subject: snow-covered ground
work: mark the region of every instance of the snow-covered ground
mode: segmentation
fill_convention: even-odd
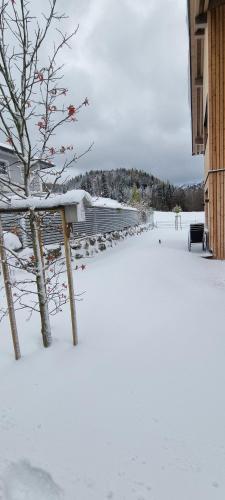
[[[175,232],[172,224],[162,224],[174,216],[156,214],[157,228],[140,236],[129,238],[117,246],[87,261],[87,270],[75,274],[77,292],[86,291],[83,301],[78,303],[79,344],[75,349],[72,345],[68,307],[52,321],[54,340],[52,347],[46,350],[42,348],[37,317],[28,322],[19,321],[19,333],[23,357],[19,362],[14,361],[6,320],[1,326],[0,348],[0,498],[6,500],[203,500],[223,500],[225,495],[225,403],[224,392],[225,368],[225,263],[201,258],[201,248],[196,246],[190,254],[187,250],[187,225],[184,220],[202,220],[200,215],[182,214],[183,229]]]

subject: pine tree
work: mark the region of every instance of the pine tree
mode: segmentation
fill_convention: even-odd
[[[101,177],[102,183],[102,193],[103,197],[108,198],[110,197],[109,193],[109,189],[108,186],[105,172],[103,172]]]
[[[141,196],[139,190],[138,191],[137,186],[136,183],[133,187],[131,199],[131,203],[134,204],[140,203],[141,199]]]

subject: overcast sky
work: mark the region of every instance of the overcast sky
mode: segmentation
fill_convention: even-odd
[[[186,0],[66,0],[58,0],[58,7],[64,9],[69,17],[67,23],[71,27],[79,22],[80,27],[71,49],[64,52],[65,72],[65,84],[71,91],[71,100],[76,103],[87,96],[90,101],[90,107],[86,108],[79,117],[79,122],[71,129],[64,131],[68,141],[83,149],[94,141],[93,150],[77,166],[81,172],[90,169],[107,169],[123,167],[131,167],[145,170],[163,179],[178,183],[194,182],[202,179],[203,170],[203,158],[191,158],[191,136],[190,113],[188,94],[188,39],[186,17]]]

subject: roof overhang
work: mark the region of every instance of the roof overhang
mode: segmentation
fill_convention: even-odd
[[[205,31],[207,24],[207,14],[209,7],[210,0],[188,0],[188,17],[189,39],[189,52],[190,58],[189,62],[190,66],[190,98],[191,110],[192,132],[192,155],[204,154],[205,149],[204,144],[204,129],[203,106],[203,89],[204,43]]]

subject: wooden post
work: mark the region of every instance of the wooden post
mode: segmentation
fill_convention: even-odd
[[[66,261],[67,271],[69,291],[70,305],[71,314],[72,328],[73,341],[73,345],[77,345],[78,343],[77,326],[76,316],[75,301],[74,291],[73,276],[71,262],[71,258],[69,238],[68,229],[65,216],[65,213],[64,208],[61,212],[64,241],[65,255]]]
[[[41,217],[39,213],[38,224],[38,237],[40,249],[41,256],[43,268],[44,268],[44,260],[43,243],[42,233],[41,224]]]
[[[11,331],[14,349],[15,357],[16,360],[20,359],[21,357],[19,342],[17,329],[15,313],[13,300],[11,283],[10,278],[9,270],[7,262],[7,258],[6,251],[4,247],[4,239],[1,218],[0,219],[0,252],[4,283],[5,287],[7,301],[9,318],[10,320]]]

